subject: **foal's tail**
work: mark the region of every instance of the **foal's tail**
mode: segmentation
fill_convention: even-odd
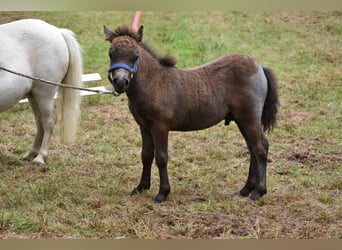
[[[81,98],[80,91],[67,88],[59,88],[60,100],[60,107],[61,111],[59,112],[61,116],[60,122],[61,132],[61,139],[63,143],[71,143],[76,141],[76,135],[79,123],[80,112]],[[60,29],[68,48],[69,56],[69,61],[68,70],[63,80],[63,83],[72,85],[78,87],[82,87],[83,83],[81,77],[83,72],[82,59],[82,51],[80,46],[75,37],[73,32],[67,29]]]
[[[271,131],[274,127],[276,123],[276,115],[278,111],[279,102],[278,93],[278,84],[275,75],[272,70],[263,67],[263,70],[265,75],[267,79],[268,86],[268,90],[264,106],[261,121],[262,119],[263,129],[265,131]]]

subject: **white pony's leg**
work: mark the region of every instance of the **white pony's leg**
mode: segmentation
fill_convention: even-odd
[[[38,107],[40,115],[40,116],[37,117],[41,119],[38,123],[37,128],[41,126],[43,130],[42,139],[38,137],[40,132],[37,133],[37,137],[36,136],[35,142],[36,144],[36,138],[37,142],[41,141],[41,145],[37,155],[33,160],[34,163],[38,165],[44,165],[46,159],[48,155],[49,146],[55,122],[54,115],[54,101],[53,96],[55,91],[54,91],[52,96],[48,97],[43,96],[45,97],[36,98],[37,107]]]
[[[37,130],[33,145],[32,145],[30,150],[23,156],[23,160],[25,160],[29,161],[36,157],[41,147],[43,138],[44,130],[42,122],[41,113],[39,109],[39,107],[35,99],[36,98],[29,98],[29,102],[34,114],[35,121],[37,129]]]

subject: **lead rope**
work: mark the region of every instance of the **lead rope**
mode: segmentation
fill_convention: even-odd
[[[81,90],[90,92],[94,92],[100,94],[112,94],[116,96],[118,96],[118,94],[114,89],[113,91],[107,90],[98,90],[85,88],[79,87],[74,86],[60,83],[53,82],[48,80],[35,77],[31,76],[8,69],[1,66],[0,65],[0,70],[3,70],[16,75],[24,77],[29,79],[39,81],[48,84],[65,88],[75,89],[76,90]]]

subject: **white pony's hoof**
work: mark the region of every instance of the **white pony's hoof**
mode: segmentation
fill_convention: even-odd
[[[22,160],[27,161],[31,161],[34,157],[35,155],[29,151],[30,152],[28,152],[25,154],[24,155],[22,158]]]
[[[33,163],[38,166],[46,165],[45,164],[44,158],[40,155],[38,155],[38,156],[34,158]]]

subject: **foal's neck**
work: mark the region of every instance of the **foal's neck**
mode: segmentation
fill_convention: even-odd
[[[129,99],[134,102],[134,100],[147,93],[150,87],[154,82],[153,79],[158,71],[160,70],[160,66],[157,60],[154,58],[142,48],[139,48],[139,64],[137,73],[136,73],[131,81],[129,88],[126,93]]]

